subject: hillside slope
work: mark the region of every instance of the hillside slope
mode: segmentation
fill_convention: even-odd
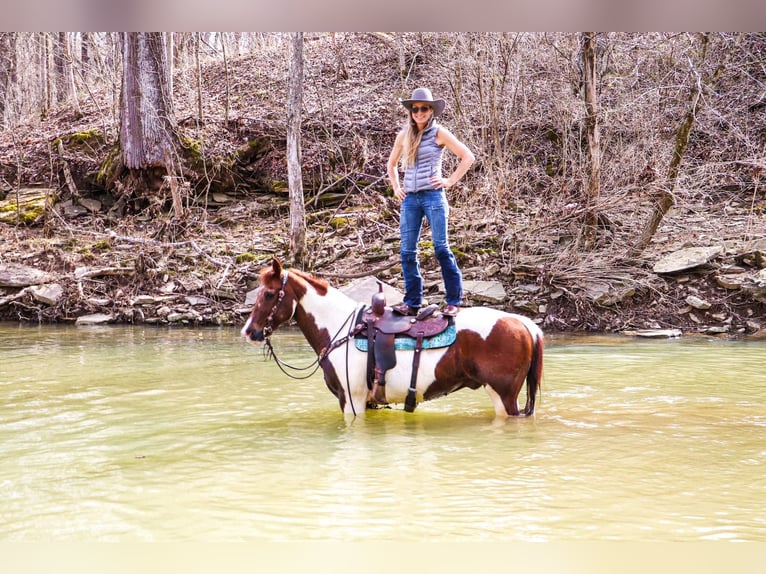
[[[330,35],[307,36],[305,59],[303,162],[309,241],[308,268],[340,284],[354,277],[374,274],[399,287],[397,207],[384,180],[386,156],[404,116],[396,99],[425,84],[450,102],[442,121],[470,145],[480,160],[461,186],[451,191],[453,244],[467,279],[500,281],[509,297],[497,306],[530,315],[548,331],[619,331],[652,328],[680,328],[687,332],[751,334],[761,331],[765,312],[757,281],[764,259],[760,239],[766,237],[766,203],[760,179],[766,142],[766,114],[758,99],[763,78],[763,37],[717,37],[705,60],[697,54],[696,38],[655,35],[606,35],[601,78],[603,168],[599,203],[599,236],[596,248],[585,252],[578,244],[587,203],[583,189],[588,167],[583,131],[584,107],[579,93],[576,38],[570,35],[407,34],[394,39],[372,34],[337,34],[335,46]],[[109,91],[93,91],[82,102],[82,118],[66,110],[0,134],[0,177],[9,202],[20,186],[55,189],[59,203],[31,225],[0,223],[0,265],[22,264],[55,274],[64,296],[51,305],[16,286],[0,286],[0,318],[35,322],[72,321],[83,314],[102,312],[121,322],[237,324],[258,267],[274,255],[289,259],[285,148],[287,43],[275,39],[252,54],[203,67],[203,119],[198,119],[195,70],[178,71],[175,81],[176,113],[183,139],[199,149],[205,163],[188,175],[183,217],[174,214],[169,193],[147,211],[116,220],[107,215],[114,193],[97,178],[117,134]],[[688,109],[689,79],[696,75],[706,83],[705,104],[697,117],[674,193],[677,202],[640,258],[624,257],[647,221],[658,191],[669,185],[663,175],[672,156],[678,125]],[[708,262],[683,272],[656,274],[652,267],[661,257],[685,247],[712,245],[723,248]],[[438,269],[425,235],[422,247],[430,301],[440,302]],[[64,162],[71,173],[87,207],[71,207]],[[125,269],[77,279],[76,269]],[[227,85],[230,108],[228,122],[223,120]],[[707,309],[693,306],[691,296],[711,304]],[[691,73],[683,57],[697,65]]]

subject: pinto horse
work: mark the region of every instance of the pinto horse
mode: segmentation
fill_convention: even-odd
[[[455,318],[455,341],[449,347],[422,349],[416,379],[416,401],[426,401],[466,387],[476,389],[483,386],[491,397],[497,417],[532,415],[542,376],[544,339],[541,329],[526,317],[484,307],[462,308]],[[338,398],[341,410],[347,415],[363,415],[369,403],[370,395],[366,376],[367,352],[356,348],[353,342],[355,322],[363,306],[320,278],[295,269],[285,270],[277,258],[260,271],[260,284],[251,313],[241,332],[242,336],[252,343],[266,342],[277,327],[293,318],[316,354],[328,389]],[[386,400],[391,403],[404,402],[412,382],[413,350],[396,350],[397,363],[386,375]],[[527,384],[527,399],[525,408],[520,413],[517,400],[525,379]]]

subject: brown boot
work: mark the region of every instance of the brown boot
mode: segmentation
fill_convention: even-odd
[[[417,307],[411,307],[406,304],[401,304],[392,307],[394,312],[404,316],[413,316],[417,315],[419,308]]]
[[[452,316],[454,316],[453,317],[457,315],[459,311],[459,306],[453,305],[448,305],[442,312],[443,315]]]
[[[386,399],[385,386],[384,384],[380,384],[377,380],[373,384],[372,392],[371,393],[373,402],[377,405],[387,405],[388,403]]]

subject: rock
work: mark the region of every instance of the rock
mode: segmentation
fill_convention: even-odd
[[[59,209],[63,216],[67,218],[75,218],[90,213],[87,207],[78,204],[74,204],[71,200],[67,200],[59,205]]]
[[[113,321],[113,316],[109,314],[104,314],[96,313],[98,314],[85,315],[77,318],[75,324],[80,326],[85,325],[92,325],[103,324],[108,323]]]
[[[44,212],[47,206],[53,206],[57,193],[57,189],[47,188],[39,188],[27,187],[9,193],[0,203],[0,222],[4,222],[13,224],[19,221],[23,223],[31,223],[38,219]]]
[[[105,267],[101,268],[85,267],[79,267],[74,270],[74,275],[75,279],[80,280],[86,278],[92,278],[102,276],[131,275],[135,274],[135,269],[128,267]]]
[[[80,205],[81,205],[92,212],[97,212],[101,210],[102,204],[100,201],[90,198],[80,198],[79,201]]]
[[[518,292],[532,294],[538,293],[541,289],[539,285],[533,284],[522,284],[514,287],[514,292]]]
[[[377,293],[379,289],[378,280],[374,277],[368,276],[354,281],[340,288],[340,291],[358,302],[370,305],[373,294]],[[403,301],[403,294],[391,285],[381,281],[385,298],[388,305],[397,305]],[[250,301],[246,298],[246,304],[252,305],[254,301]]]
[[[710,308],[712,304],[707,301],[693,295],[689,295],[691,296],[686,297],[686,303],[692,307],[699,310],[705,310]]]
[[[733,290],[740,289],[745,279],[746,278],[740,275],[716,274],[715,281],[719,286],[729,290]]]
[[[258,289],[257,288],[247,292],[244,304],[250,307],[250,308],[254,305],[257,295],[257,293]]]
[[[648,338],[676,338],[682,336],[682,331],[679,329],[641,329],[643,330],[629,331],[623,331],[622,334],[627,335]]]
[[[722,252],[722,246],[707,246],[705,247],[693,247],[680,250],[670,254],[664,257],[654,264],[653,271],[656,273],[672,273],[696,267],[707,263]]]
[[[212,302],[208,298],[200,296],[187,296],[182,299],[191,306],[208,305]]]
[[[722,334],[727,333],[731,330],[729,325],[723,325],[721,326],[714,326],[707,328],[704,332],[708,334]]]
[[[139,295],[132,300],[131,303],[132,306],[144,306],[153,305],[157,302],[156,298],[150,295]]]
[[[533,314],[537,314],[540,308],[537,304],[531,301],[522,300],[513,302],[513,307],[520,310],[526,311]]]
[[[766,269],[762,269],[753,275],[747,277],[742,281],[741,286],[743,292],[748,294],[755,300],[766,303]]]
[[[217,192],[213,192],[211,196],[213,203],[220,204],[226,204],[231,203],[235,200],[233,197],[224,193]]]
[[[54,305],[60,301],[63,295],[63,287],[56,283],[50,284],[30,287],[30,291],[35,299],[40,302],[50,305]]]
[[[635,289],[631,287],[620,285],[613,287],[605,283],[586,283],[582,285],[588,298],[595,303],[602,306],[612,306],[632,297],[635,293]]]
[[[9,263],[5,264],[0,264],[0,287],[26,287],[32,285],[38,285],[51,282],[55,280],[53,276],[47,273],[31,267],[14,263]]]
[[[506,301],[507,295],[503,286],[499,281],[495,281],[475,280],[477,281],[465,280],[463,284],[464,295],[478,302],[485,302],[494,305],[499,305]]]
[[[695,323],[699,325],[703,322],[697,315],[693,313],[689,313],[689,319],[691,320]]]

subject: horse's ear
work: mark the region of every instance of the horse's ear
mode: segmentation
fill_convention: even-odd
[[[274,257],[272,261],[272,270],[276,277],[281,277],[282,271],[282,266],[280,261],[278,258]]]

